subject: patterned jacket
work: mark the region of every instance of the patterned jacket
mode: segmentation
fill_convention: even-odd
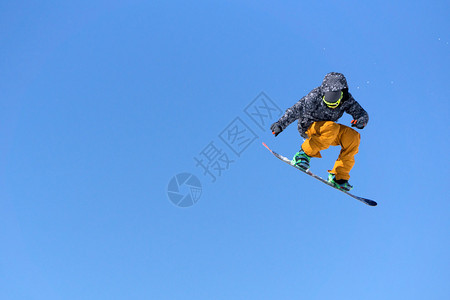
[[[342,73],[331,72],[326,75],[321,85],[313,90],[307,95],[302,98],[295,104],[291,107],[287,109],[285,113],[277,122],[283,130],[289,125],[296,120],[298,120],[298,129],[302,138],[307,138],[306,132],[312,123],[319,121],[336,121],[341,118],[344,112],[348,113],[356,120],[365,124],[367,124],[369,119],[367,112],[364,110],[348,91],[348,87],[346,79]],[[333,109],[326,106],[323,100],[324,94],[329,91],[338,91],[340,90],[344,90],[344,96],[339,106]]]

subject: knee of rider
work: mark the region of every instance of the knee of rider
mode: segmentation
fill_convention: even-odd
[[[342,142],[344,144],[345,148],[354,147],[358,148],[360,143],[360,133],[353,129],[349,128],[348,129],[346,133],[343,137]]]
[[[354,130],[354,131],[351,144],[352,144],[357,148],[359,147],[360,143],[360,133]]]

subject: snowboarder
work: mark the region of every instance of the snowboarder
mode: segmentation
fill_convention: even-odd
[[[284,130],[288,125],[297,120],[299,133],[305,139],[299,151],[294,155],[292,163],[305,171],[309,169],[311,157],[322,158],[320,151],[326,149],[330,146],[341,146],[341,150],[333,169],[329,171],[328,181],[336,187],[349,192],[353,188],[348,181],[350,177],[349,173],[355,162],[354,157],[358,152],[360,141],[360,134],[355,130],[349,127],[335,122],[342,117],[344,112],[349,114],[355,119],[351,121],[352,127],[362,129],[367,125],[369,118],[367,113],[359,104],[348,91],[348,85],[345,77],[342,73],[331,72],[326,75],[321,85],[302,98],[290,108],[288,108],[283,116],[271,126],[272,133],[276,136]]]

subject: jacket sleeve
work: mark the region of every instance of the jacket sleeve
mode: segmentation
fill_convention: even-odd
[[[283,130],[294,121],[299,119],[301,115],[302,107],[302,101],[304,101],[304,97],[302,99],[292,106],[293,107],[288,108],[284,114],[277,122],[282,128],[282,130]]]
[[[369,118],[368,114],[355,99],[351,96],[350,97],[349,102],[349,106],[346,110],[347,113],[351,115],[354,119],[362,122],[367,125]]]
[[[284,115],[279,119],[277,123],[281,126],[283,130],[289,125],[296,120],[307,117],[306,118],[310,117],[310,113],[315,110],[314,102],[313,100],[319,96],[320,90],[319,88],[315,88],[291,107],[287,109]]]

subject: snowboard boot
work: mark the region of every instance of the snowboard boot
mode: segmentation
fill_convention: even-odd
[[[335,174],[329,173],[328,178],[328,182],[340,189],[345,191],[349,191],[354,187],[348,183],[348,180],[337,180],[335,176]]]
[[[300,151],[295,154],[292,160],[292,163],[304,171],[308,171],[309,170],[311,157],[306,154],[301,148]]]

